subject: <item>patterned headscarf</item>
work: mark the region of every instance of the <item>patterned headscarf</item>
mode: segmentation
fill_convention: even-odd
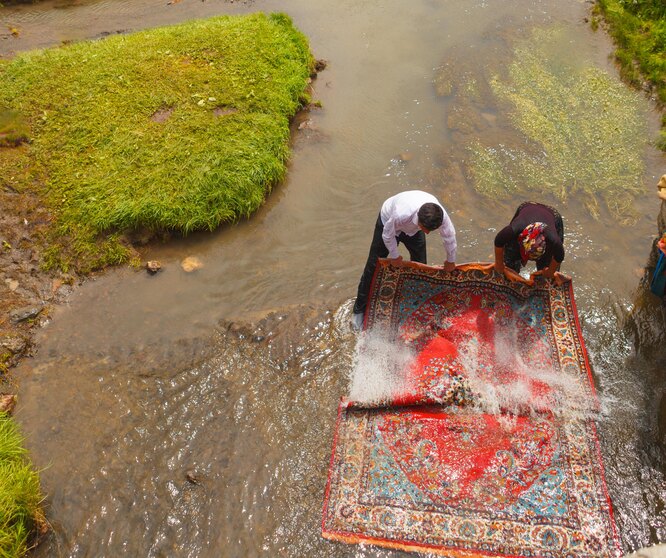
[[[547,225],[539,222],[529,224],[519,235],[518,238],[521,256],[522,264],[526,264],[528,260],[537,260],[543,255],[546,249],[546,241],[544,233]]]

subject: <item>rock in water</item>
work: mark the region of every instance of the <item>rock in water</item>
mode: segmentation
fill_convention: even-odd
[[[151,274],[155,274],[156,273],[162,269],[162,266],[160,262],[155,260],[151,260],[146,263],[146,267],[147,271]]]
[[[190,256],[186,258],[181,262],[181,267],[185,272],[190,273],[203,267],[203,264],[200,259],[194,256]]]

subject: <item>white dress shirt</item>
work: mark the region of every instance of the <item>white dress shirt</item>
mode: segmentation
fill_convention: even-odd
[[[418,211],[424,203],[435,203],[443,209],[443,221],[438,230],[440,234],[447,253],[447,261],[455,263],[457,247],[455,229],[446,211],[436,197],[426,192],[415,190],[402,192],[386,200],[382,206],[380,214],[384,227],[382,237],[385,244],[389,251],[389,258],[397,258],[399,254],[397,247],[397,236],[403,232],[412,237],[420,230],[418,220]]]

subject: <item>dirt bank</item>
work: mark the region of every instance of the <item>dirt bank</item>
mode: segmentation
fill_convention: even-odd
[[[1,189],[0,194],[0,368],[4,385],[8,384],[7,370],[13,366],[24,356],[31,354],[33,347],[32,341],[34,329],[48,323],[51,304],[66,300],[78,278],[59,272],[44,272],[40,266],[40,255],[39,240],[50,220],[50,215],[34,196],[16,193],[0,178]]]

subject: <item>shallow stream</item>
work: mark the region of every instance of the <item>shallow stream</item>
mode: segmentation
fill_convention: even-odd
[[[0,54],[178,22],[186,19],[261,10],[287,12],[310,39],[313,52],[329,64],[313,83],[313,95],[324,107],[300,115],[294,124],[292,159],[287,180],[275,188],[260,211],[248,221],[145,249],[145,259],[160,259],[165,269],[154,277],[133,269],[114,269],[77,289],[66,306],[57,308],[38,340],[39,352],[16,370],[20,399],[16,415],[42,478],[53,532],[35,553],[39,556],[295,556],[399,556],[397,552],[325,542],[320,535],[321,510],[338,400],[347,390],[355,339],[348,329],[349,311],[381,201],[400,190],[419,188],[434,192],[446,206],[458,231],[458,262],[491,260],[494,233],[508,221],[522,196],[483,197],[452,162],[461,137],[448,119],[456,100],[438,94],[438,76],[447,63],[464,56],[466,66],[499,73],[512,62],[511,42],[529,36],[533,27],[565,29],[559,54],[564,62],[599,68],[615,79],[607,35],[589,29],[589,3],[572,0],[328,0],[254,1],[61,0],[0,10]],[[652,189],[666,166],[665,156],[646,145],[638,147],[644,166],[642,192],[634,198],[634,224],[622,227],[603,205],[597,219],[575,194],[564,204],[547,195],[540,199],[558,206],[565,218],[566,272],[573,275],[578,308],[605,414],[599,426],[609,488],[625,551],[666,540],[666,462],[657,429],[657,409],[663,390],[664,351],[652,351],[650,360],[637,356],[627,319],[642,295],[637,291],[656,228],[658,205]],[[493,133],[513,136],[494,106],[477,106],[472,109],[494,124]],[[635,94],[648,137],[658,129],[658,117],[645,97]],[[179,265],[187,256],[199,257],[204,267],[190,274]],[[430,263],[443,262],[444,250],[429,237]],[[5,30],[19,28],[18,38]]]

